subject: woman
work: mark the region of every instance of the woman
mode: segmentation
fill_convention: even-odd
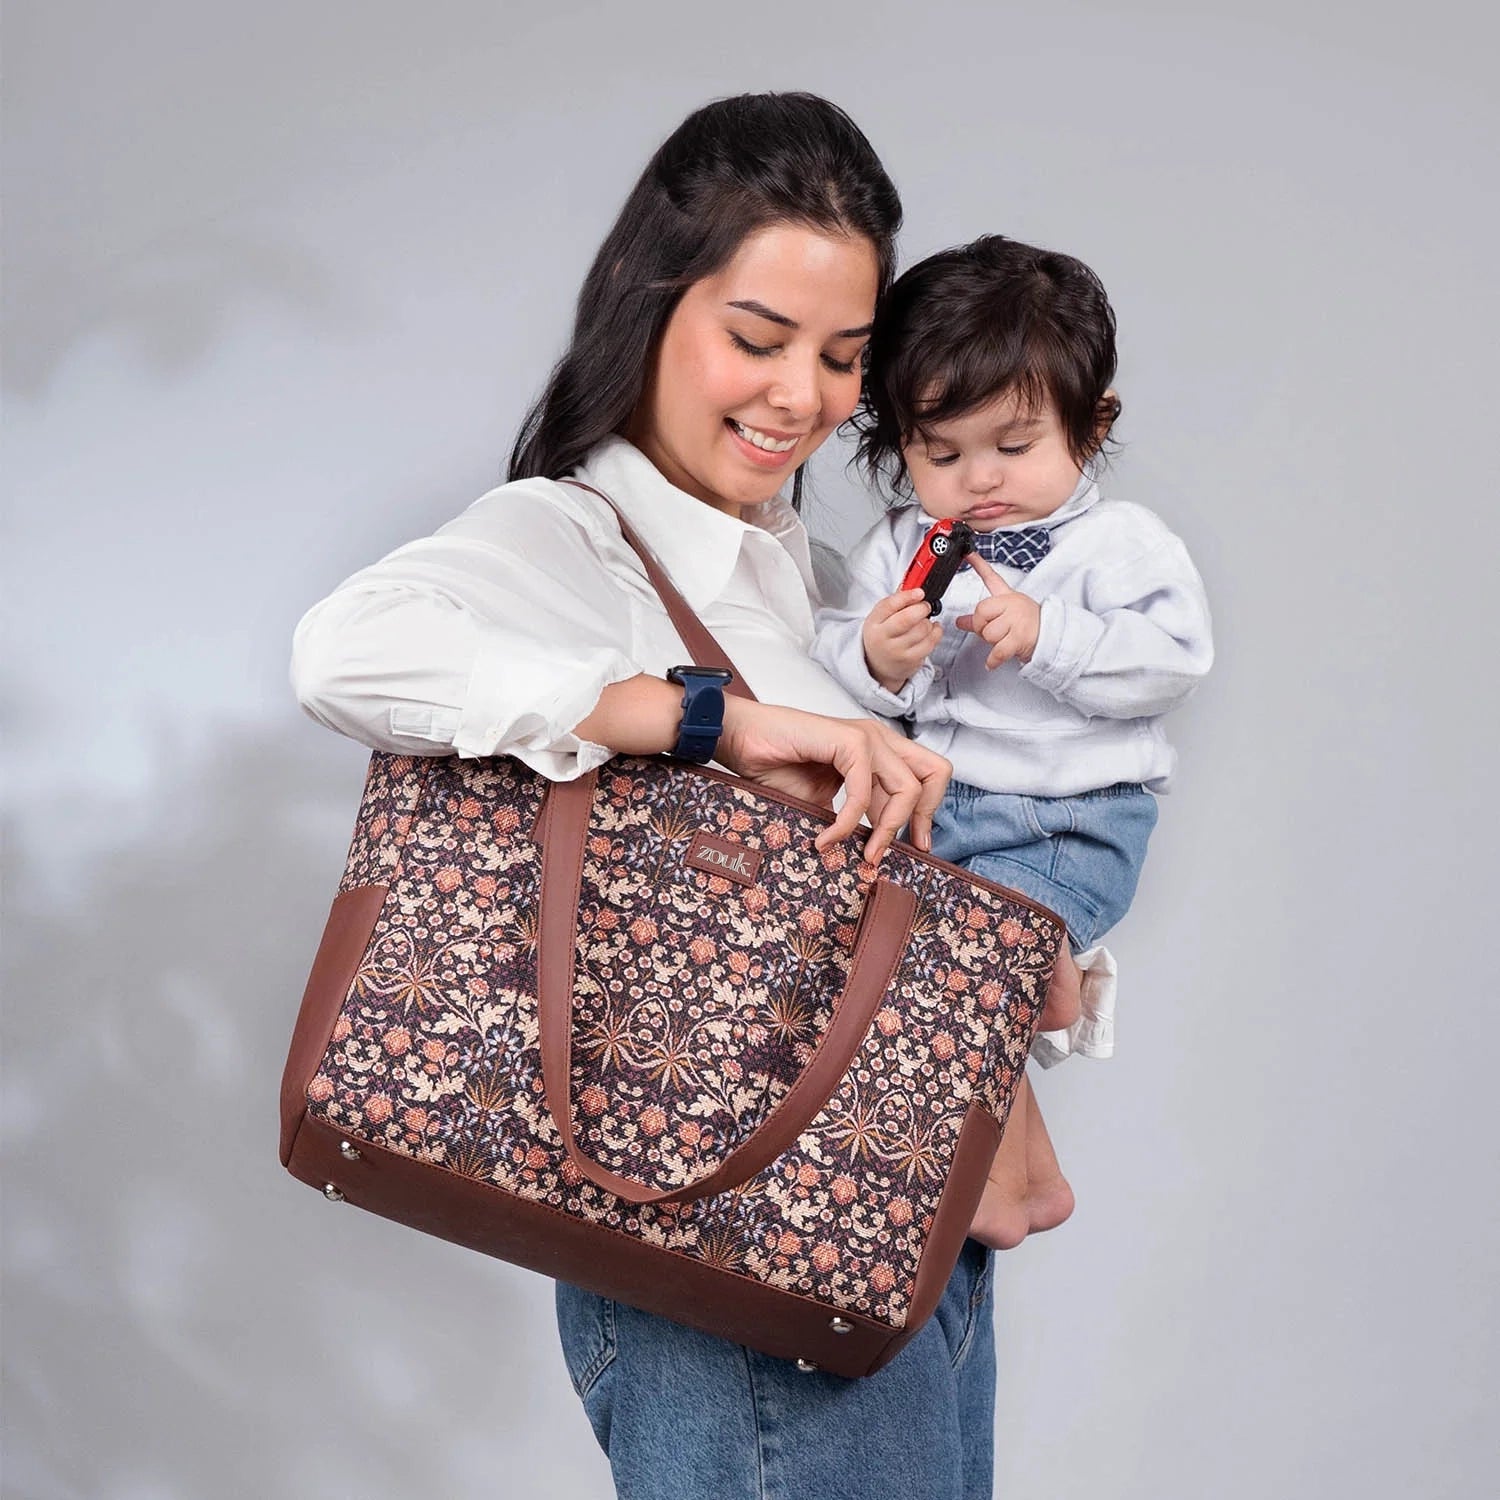
[[[722,100],[691,115],[654,155],[596,256],[580,295],[572,342],[522,429],[505,484],[439,531],[354,576],[302,620],[294,646],[294,679],[301,702],[317,719],[373,747],[408,753],[511,754],[552,779],[571,779],[616,754],[666,753],[678,745],[684,690],[663,676],[684,651],[607,504],[559,479],[572,475],[616,501],[762,701],[728,698],[714,759],[736,772],[829,806],[841,786],[847,799],[819,846],[849,836],[868,815],[867,858],[878,859],[904,825],[925,850],[949,764],[868,717],[809,658],[814,590],[806,532],[780,489],[858,403],[864,347],[878,296],[891,281],[900,200],[867,141],[843,112],[815,96],[791,94]],[[881,1492],[912,1499],[990,1495],[994,1374],[988,1248],[969,1240],[936,1316],[884,1372],[857,1382],[811,1372],[562,1284],[556,1295],[565,1359],[623,1497],[855,1496]]]

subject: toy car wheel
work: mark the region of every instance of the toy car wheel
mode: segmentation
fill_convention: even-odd
[[[947,535],[939,535],[931,538],[930,549],[934,555],[941,557],[948,551],[950,543]]]

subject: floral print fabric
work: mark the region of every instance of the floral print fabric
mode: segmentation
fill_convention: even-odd
[[[375,756],[343,886],[388,885],[384,906],[308,1093],[309,1111],[337,1129],[704,1262],[903,1327],[921,1254],[966,1112],[976,1101],[1002,1121],[1026,1056],[1062,933],[1058,921],[1022,898],[897,846],[879,873],[916,894],[916,917],[903,959],[847,1074],[791,1149],[739,1187],[696,1202],[636,1207],[585,1180],[565,1154],[543,1098],[535,991],[541,854],[535,835],[547,783],[518,762]],[[874,870],[859,860],[854,839],[819,853],[811,842],[824,823],[810,811],[737,779],[656,760],[618,758],[600,769],[585,851],[576,934],[571,1100],[578,1147],[611,1171],[663,1189],[702,1179],[764,1121],[803,1070],[846,984],[855,932]],[[735,882],[686,863],[695,834],[759,852],[755,883]]]

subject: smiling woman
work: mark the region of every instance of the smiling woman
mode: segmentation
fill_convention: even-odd
[[[802,464],[854,410],[877,299],[890,282],[900,201],[868,142],[840,109],[808,94],[730,98],[692,114],[653,157],[598,252],[581,291],[572,341],[518,435],[507,482],[439,531],[355,575],[303,618],[294,645],[294,679],[303,704],[317,719],[376,748],[412,755],[511,756],[553,780],[571,780],[616,755],[672,751],[692,688],[668,680],[685,649],[603,493],[616,504],[744,676],[757,699],[726,695],[715,759],[734,772],[829,807],[842,789],[844,806],[816,842],[825,850],[870,820],[865,856],[878,861],[902,827],[924,849],[951,770],[947,761],[870,716],[811,659],[816,585],[795,498]],[[857,1382],[813,1372],[560,1282],[556,1301],[565,1359],[623,1496],[746,1498],[772,1493],[838,1497],[887,1493],[914,1500],[990,1495],[994,1379],[989,1250],[969,1240],[936,1313],[886,1368]]]
[[[868,337],[880,270],[869,240],[779,223],[749,236],[722,270],[694,284],[683,295],[665,328],[643,398],[626,433],[671,483],[737,518],[744,506],[763,504],[854,409],[860,394],[859,358]]]
[[[605,435],[630,431],[659,356],[668,322],[681,305],[739,301],[735,322],[720,332],[748,357],[779,355],[787,334],[811,331],[815,322],[836,336],[824,356],[855,375],[876,299],[892,282],[901,202],[864,136],[842,110],[812,94],[744,95],[720,101],[690,115],[654,154],[601,245],[580,290],[572,341],[523,424],[512,453],[509,478],[565,476]],[[826,260],[838,245],[862,246],[876,273],[847,321],[832,322],[802,288],[808,277],[836,280]],[[729,291],[726,274],[763,230],[784,227],[810,231],[762,252],[760,269],[776,269],[786,305],[775,300],[776,286],[739,284]],[[817,444],[800,438],[792,494],[798,495],[801,463]],[[719,282],[718,293],[707,293],[706,281]],[[802,431],[783,421],[789,437]]]
[[[860,393],[860,358],[880,293],[891,280],[900,201],[868,143],[844,113],[815,95],[791,94],[733,97],[692,114],[653,156],[595,257],[580,293],[572,340],[518,434],[507,484],[441,531],[357,575],[302,620],[294,647],[294,674],[303,705],[319,720],[376,748],[402,753],[516,754],[550,778],[571,779],[616,754],[662,753],[677,744],[684,692],[664,676],[684,651],[606,502],[559,479],[574,478],[609,496],[641,533],[761,700],[727,697],[716,759],[731,770],[828,806],[841,788],[845,799],[821,846],[849,836],[868,814],[867,856],[877,860],[903,827],[924,848],[948,764],[860,710],[808,657],[816,596],[805,533],[795,512],[802,463],[852,411]],[[791,504],[778,494],[790,477]]]

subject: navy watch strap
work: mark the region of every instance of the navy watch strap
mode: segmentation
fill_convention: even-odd
[[[722,732],[724,713],[724,689],[734,675],[725,669],[685,665],[671,668],[666,675],[668,680],[681,685],[684,690],[682,719],[677,744],[670,753],[673,757],[703,764],[712,759]]]

